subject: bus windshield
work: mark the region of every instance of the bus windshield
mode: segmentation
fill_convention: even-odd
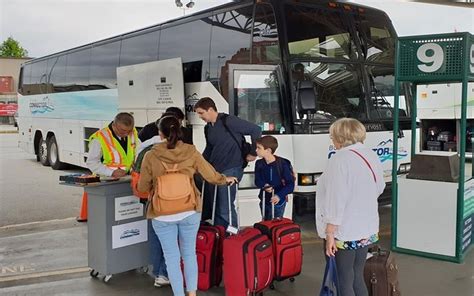
[[[348,9],[337,6],[332,7],[303,3],[285,5],[285,20],[290,66],[291,88],[296,108],[295,113],[296,121],[309,120],[315,125],[325,126],[339,117],[351,117],[366,122],[393,120],[394,108],[394,59],[396,35],[389,18],[382,12],[368,8]],[[309,111],[301,106],[299,94],[304,91],[299,88],[303,84],[307,86],[310,81],[314,91],[314,103]],[[409,96],[404,87],[400,92],[400,117],[406,119],[409,112]]]
[[[341,59],[357,59],[358,56],[355,44],[350,36],[350,27],[344,19],[342,14],[337,11],[332,11],[320,8],[315,8],[299,5],[286,5],[285,11],[289,52],[291,58],[309,58],[307,57],[316,58],[321,57]]]
[[[367,62],[390,64],[394,64],[395,43],[396,37],[391,27],[390,19],[384,15],[375,11],[371,11],[370,13],[360,14],[354,17],[358,36],[360,40],[362,53]]]

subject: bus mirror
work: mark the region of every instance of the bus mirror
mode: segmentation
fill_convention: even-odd
[[[312,114],[316,113],[317,109],[318,97],[317,91],[312,81],[298,81],[297,86],[297,90],[296,94],[297,100],[298,112],[301,119],[304,114]]]

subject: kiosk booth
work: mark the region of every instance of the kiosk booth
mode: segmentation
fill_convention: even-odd
[[[473,244],[474,194],[474,185],[472,159],[474,136],[474,72],[474,36],[468,33],[454,33],[452,34],[413,36],[399,38],[397,48],[395,86],[395,112],[394,131],[399,129],[398,115],[399,111],[399,86],[401,82],[411,82],[414,100],[411,108],[412,150],[412,161],[407,175],[397,175],[398,159],[393,157],[392,188],[392,247],[394,251],[460,263]],[[398,139],[394,132],[393,145],[394,152],[398,150]]]
[[[136,269],[143,273],[147,273],[150,262],[150,247],[148,239],[149,224],[145,216],[145,205],[141,203],[139,199],[133,195],[130,183],[130,177],[124,177],[119,180],[109,181],[104,181],[82,185],[67,182],[62,184],[69,186],[76,186],[83,187],[88,196],[88,219],[87,223],[88,235],[88,265],[91,269],[90,276],[95,277],[101,275],[104,282],[108,282],[114,274],[120,273]]]

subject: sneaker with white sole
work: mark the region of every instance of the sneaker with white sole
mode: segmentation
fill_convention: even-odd
[[[157,287],[161,287],[166,285],[170,285],[170,282],[168,278],[164,276],[159,276],[155,278],[154,286]]]

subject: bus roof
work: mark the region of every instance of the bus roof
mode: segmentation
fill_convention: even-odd
[[[176,23],[180,23],[190,21],[207,14],[219,12],[221,10],[225,11],[232,7],[233,8],[240,8],[254,3],[254,0],[232,0],[232,2],[227,3],[200,11],[184,16],[168,20],[164,22],[138,29],[132,31],[106,38],[68,49],[37,58],[31,59],[22,64],[22,66],[53,57],[72,52],[98,44],[101,44],[116,41],[126,36],[139,35],[140,33],[144,33],[148,31],[152,31],[164,26],[165,27],[172,26]],[[374,12],[376,11],[387,16],[384,11],[371,7],[353,3],[348,3],[344,1],[336,1],[325,0],[321,1],[316,1],[319,5],[326,3],[336,3],[344,5],[349,5],[352,7],[367,9]],[[316,4],[314,0],[297,0],[296,4]],[[287,0],[287,2],[293,2],[293,0]]]

